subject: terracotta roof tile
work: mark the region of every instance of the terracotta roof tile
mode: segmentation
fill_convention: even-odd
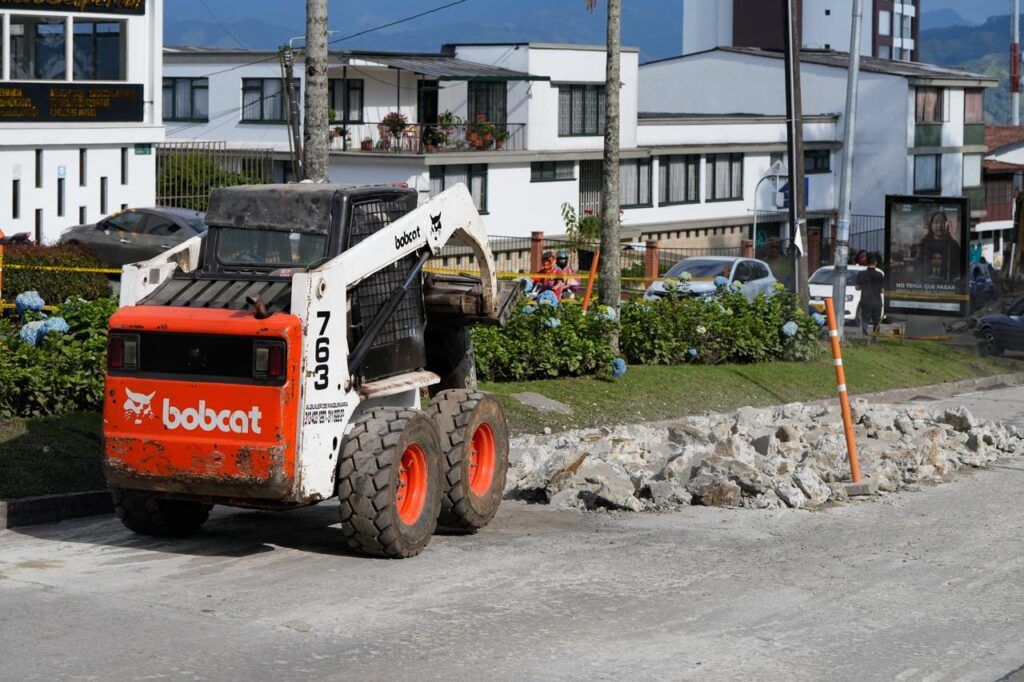
[[[985,144],[990,152],[1003,147],[1014,144],[1024,142],[1024,126],[1000,125],[987,125],[985,128]]]

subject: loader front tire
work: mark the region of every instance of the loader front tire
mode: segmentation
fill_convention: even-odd
[[[477,391],[452,389],[443,391],[433,399],[428,410],[438,427],[444,452],[442,463],[442,474],[444,481],[444,492],[439,523],[443,526],[472,531],[485,527],[494,516],[502,500],[508,464],[508,430],[505,416],[500,404],[493,396]]]
[[[182,537],[195,533],[208,518],[212,505],[189,501],[163,498],[140,491],[116,489],[110,489],[116,513],[125,527],[139,534],[169,537]]]
[[[436,527],[442,493],[440,462],[442,454],[440,439],[434,422],[421,411],[385,407],[369,410],[356,420],[342,447],[338,472],[338,491],[342,532],[350,547],[371,555],[392,558],[405,558],[417,555],[426,547]]]

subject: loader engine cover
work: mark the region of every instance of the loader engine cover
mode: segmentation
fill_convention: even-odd
[[[244,311],[139,306],[122,308],[111,318],[104,406],[105,473],[110,486],[183,495],[266,499],[284,501],[292,496],[296,487],[296,406],[299,400],[302,326],[298,317],[284,313],[260,320]]]

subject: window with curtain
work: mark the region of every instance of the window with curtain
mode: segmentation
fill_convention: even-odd
[[[720,201],[741,200],[743,196],[743,153],[735,154],[716,154],[708,155],[706,160],[707,188],[706,197],[707,201]]]
[[[126,79],[126,25],[124,21],[94,20],[86,20],[75,18],[73,26],[73,60],[73,76],[75,80],[99,80],[120,81]]]
[[[464,183],[469,190],[478,211],[485,214],[487,210],[487,164],[454,164],[443,166],[430,166],[430,193],[432,197],[459,183]]]
[[[940,190],[941,170],[941,155],[916,155],[914,158],[914,192],[934,192]]]
[[[531,162],[531,182],[563,181],[575,179],[574,169],[575,165],[573,161],[550,161],[546,162]]]
[[[286,113],[281,79],[276,78],[264,79],[244,78],[243,83],[242,96],[242,121],[255,122],[284,122]],[[299,79],[294,80],[294,91],[297,98],[301,97]]]
[[[329,107],[335,111],[336,119],[331,122],[344,123],[358,123],[363,121],[364,87],[364,79],[330,79],[328,83],[329,97]]]
[[[659,205],[665,205],[687,203],[694,203],[699,201],[699,155],[673,155],[659,157]]]
[[[983,155],[979,154],[965,154],[963,157],[963,188],[975,188],[982,186],[982,163]]]
[[[163,78],[163,117],[165,121],[208,121],[208,78]]]
[[[984,123],[984,111],[983,107],[984,99],[984,91],[979,88],[970,88],[964,90],[965,102],[964,119],[966,123]]]
[[[507,122],[507,83],[503,81],[499,82],[477,81],[468,81],[468,120],[475,121],[481,113],[487,122],[503,124]]]
[[[65,80],[67,71],[65,46],[67,39],[64,19],[33,16],[25,16],[11,15],[10,20],[10,75],[11,79],[30,80]]]
[[[944,121],[944,92],[941,88],[929,87],[918,87],[916,90],[916,112],[915,119],[917,123],[939,123]]]
[[[624,160],[620,162],[620,203],[622,208],[648,207],[652,205],[651,180],[651,158],[646,158]]]
[[[605,92],[604,85],[573,84],[558,86],[559,94],[559,136],[599,136],[604,134],[605,122]]]

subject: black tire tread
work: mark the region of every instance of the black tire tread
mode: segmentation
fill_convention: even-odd
[[[140,491],[111,489],[111,495],[117,515],[126,527],[139,534],[169,537],[182,537],[195,533],[208,518],[212,505],[196,502],[163,498]]]

